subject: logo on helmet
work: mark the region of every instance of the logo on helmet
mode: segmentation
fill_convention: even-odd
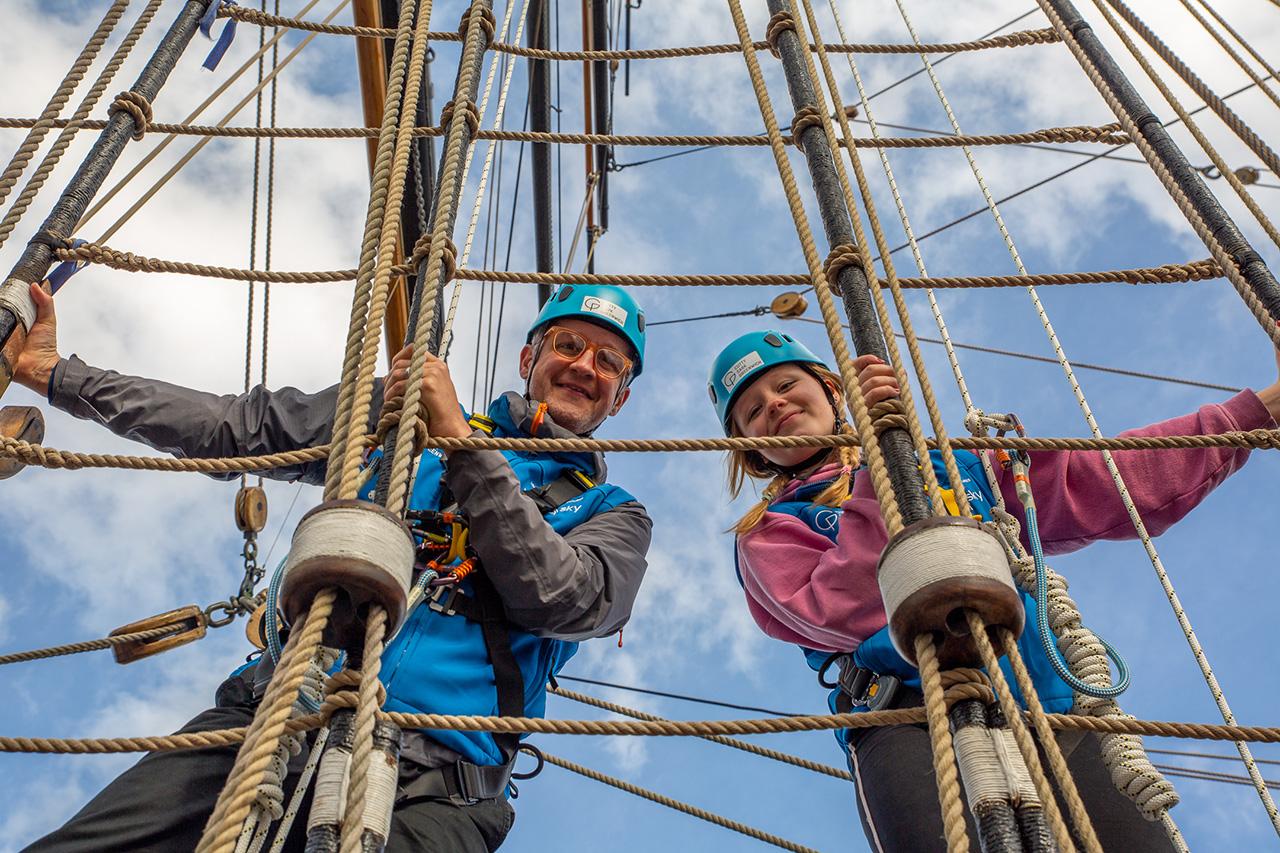
[[[582,300],[581,311],[594,314],[604,317],[620,327],[625,327],[629,312],[621,306],[611,301],[594,296],[587,296]]]
[[[744,376],[763,364],[763,360],[759,354],[753,350],[733,364],[720,380],[726,391],[731,391]]]

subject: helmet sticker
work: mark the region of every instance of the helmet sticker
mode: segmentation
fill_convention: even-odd
[[[628,311],[617,303],[595,296],[588,296],[583,299],[581,306],[581,311],[602,316],[619,326],[625,328],[628,315]]]
[[[720,381],[726,391],[731,391],[742,378],[753,370],[763,365],[763,360],[759,353],[753,350],[741,358],[722,376]]]

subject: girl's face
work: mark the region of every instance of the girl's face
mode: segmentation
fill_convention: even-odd
[[[835,429],[835,415],[823,385],[815,376],[797,364],[784,364],[768,371],[749,386],[734,403],[730,416],[738,434],[748,437],[787,435],[830,435]],[[810,446],[784,449],[766,449],[759,451],[771,463],[784,467],[800,463],[813,454],[815,449]]]

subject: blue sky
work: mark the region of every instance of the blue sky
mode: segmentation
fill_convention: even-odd
[[[3,485],[11,509],[0,524],[6,583],[0,589],[0,649],[23,649],[100,636],[118,625],[180,605],[223,598],[239,580],[239,544],[230,509],[236,486],[191,475],[30,470]],[[823,711],[825,698],[796,650],[762,637],[748,619],[733,575],[727,527],[743,507],[725,505],[722,461],[714,454],[611,455],[611,479],[639,496],[656,520],[650,572],[620,650],[611,639],[585,644],[565,673],[789,711]],[[704,152],[611,174],[611,227],[595,254],[604,272],[800,272],[804,264],[771,157],[765,148]],[[1271,725],[1277,698],[1271,645],[1275,457],[1262,453],[1157,545],[1239,720]],[[226,393],[240,389],[243,373],[245,288],[232,283],[85,270],[59,297],[62,349],[102,366]],[[1040,292],[1070,358],[1232,385],[1260,387],[1275,379],[1268,345],[1228,284],[1215,282],[1161,287],[1042,288]],[[864,849],[850,785],[699,741],[542,737],[543,749],[819,849]],[[99,736],[167,732],[210,703],[215,685],[248,651],[238,625],[187,648],[121,669],[103,653],[8,667],[0,731],[8,735]],[[1206,253],[1145,166],[1101,161],[1001,208],[1030,271],[1127,267],[1203,258]],[[1141,718],[1212,721],[1218,716],[1140,545],[1106,542],[1057,561],[1089,623],[1125,653],[1135,674],[1124,707]],[[521,790],[516,827],[503,850],[758,850],[754,842],[551,767]],[[1052,45],[956,56],[937,70],[964,130],[981,134],[1112,120],[1064,48]],[[252,142],[229,140],[213,142],[110,243],[144,255],[246,266]],[[326,269],[355,266],[368,187],[362,141],[282,141],[278,149],[275,268]],[[631,64],[631,97],[616,100],[618,133],[757,133],[762,126],[740,55]],[[647,369],[631,401],[601,436],[713,436],[717,427],[704,393],[706,365],[725,340],[769,321],[737,318],[652,328]],[[85,0],[51,15],[32,0],[13,0],[0,30],[1,114],[36,116],[107,4]],[[7,756],[0,763],[0,850],[16,849],[59,823],[134,758]],[[349,285],[273,288],[268,383],[317,389],[336,380],[351,291]],[[1018,411],[1033,435],[1087,435],[1087,429],[1058,368],[964,351],[960,357],[976,403],[988,411]],[[361,117],[350,40],[319,36],[281,76],[280,124],[351,126]],[[1251,788],[1178,779],[1184,802],[1174,813],[1193,848],[1268,849],[1277,840]],[[920,234],[982,204],[959,150],[890,152],[912,223]],[[987,290],[939,295],[954,340],[1051,355],[1024,291]],[[1193,410],[1219,393],[1082,371],[1080,379],[1103,430],[1111,433]],[[736,41],[726,6],[711,1],[645,4],[634,16],[634,46]],[[1013,273],[992,220],[983,215],[920,244],[932,275]],[[1248,82],[1188,16],[1155,0],[1133,3],[1220,93]],[[970,2],[962,15],[941,0],[906,3],[924,40],[972,39],[1033,7],[1013,0]],[[156,103],[157,121],[178,121],[251,53],[258,32],[247,25],[217,73],[199,70],[204,45],[195,44]],[[768,302],[778,288],[647,289],[638,294],[653,321],[751,308]],[[976,157],[997,198],[1074,163],[1077,157],[1028,149],[977,149]],[[872,102],[877,120],[943,129],[947,121],[924,75]],[[861,0],[840,5],[853,40],[907,41],[906,28],[890,0]],[[268,483],[272,514],[262,543],[279,560],[298,517],[319,499],[317,490]],[[498,386],[514,384],[514,354],[535,308],[532,288],[511,286],[500,339]],[[481,288],[466,288],[451,362],[465,403],[472,383]],[[49,446],[128,453],[139,449],[92,426],[49,411]],[[0,256],[7,269],[88,146],[85,133]],[[1217,3],[1265,51],[1280,38],[1280,11],[1259,3]],[[573,685],[599,696],[674,718],[723,718],[738,712]],[[830,764],[843,763],[829,733],[760,737],[759,742]],[[581,149],[563,150],[563,231],[566,250],[582,196]],[[924,347],[951,433],[962,433],[963,410],[939,348]],[[872,91],[920,67],[913,56],[857,56],[858,67]],[[1253,91],[1230,102],[1266,139],[1279,129],[1274,105]],[[863,155],[892,244],[903,235],[877,157]],[[565,130],[581,128],[580,64],[561,67]],[[512,243],[512,269],[534,267],[526,187]],[[1278,256],[1220,180],[1212,186],[1269,262]],[[458,48],[441,43],[434,68],[437,106],[448,99]],[[79,234],[92,240],[149,184],[133,186]],[[1233,166],[1258,164],[1212,120],[1204,127]],[[505,125],[519,128],[524,96],[524,63],[516,64]],[[472,166],[455,240],[462,246],[486,146]],[[501,219],[509,216],[517,145],[505,145]],[[157,25],[108,91],[124,89],[160,32]],[[791,114],[775,63],[763,56],[779,118]],[[561,44],[579,44],[576,3],[561,9]],[[463,4],[436,2],[433,29],[453,29]],[[913,321],[922,335],[936,337],[926,302],[912,294]],[[567,700],[551,699],[549,713],[560,718],[600,716]],[[211,123],[250,86],[245,77],[199,121]],[[1228,754],[1228,745],[1149,741],[1152,745]],[[796,323],[791,330],[825,353],[822,329]],[[191,144],[181,140],[144,175],[155,177]],[[471,266],[483,265],[487,213],[482,210]],[[846,63],[835,66],[847,103],[857,95]],[[754,33],[763,32],[764,3],[746,2]],[[1257,202],[1274,214],[1280,190],[1256,189]],[[0,152],[14,151],[24,134],[0,130]],[[156,142],[151,139],[127,152],[117,176]],[[4,402],[36,405],[37,396],[14,388]],[[664,152],[618,149],[623,164]],[[900,274],[915,275],[908,252],[897,254]],[[828,42],[837,40],[827,12],[820,12]],[[1280,760],[1275,747],[1258,746],[1256,756]],[[1239,764],[1196,764],[1238,774]],[[324,0],[307,17],[320,18],[333,6]],[[1038,12],[1016,27],[1044,26]],[[500,77],[484,124],[491,127]],[[505,245],[505,225],[487,243]],[[1158,115],[1173,112],[1149,94]]]

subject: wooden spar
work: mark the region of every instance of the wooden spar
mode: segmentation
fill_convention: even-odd
[[[385,105],[387,80],[386,61],[383,40],[374,38],[355,39],[365,125],[371,128],[380,128]],[[405,278],[401,276],[393,280],[384,322],[384,333],[388,362],[403,345],[408,321],[408,298]],[[354,0],[353,9],[356,26],[383,27],[379,0]],[[377,138],[368,138],[367,143],[368,162],[371,176],[376,155]],[[398,265],[404,262],[403,241],[397,241],[393,263]]]

